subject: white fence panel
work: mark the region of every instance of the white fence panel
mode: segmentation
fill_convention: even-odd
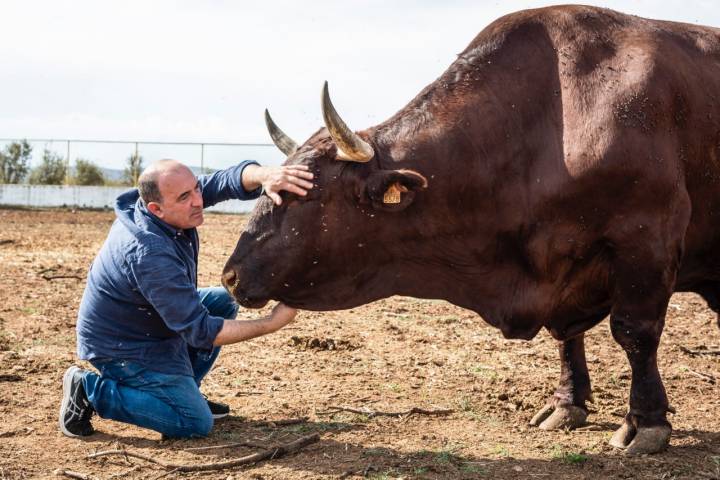
[[[21,185],[0,184],[0,205],[28,207],[62,207],[95,208],[113,208],[116,197],[128,190],[128,187],[82,186]],[[255,201],[248,201],[230,200],[206,209],[210,211],[229,213],[246,213],[253,209]]]

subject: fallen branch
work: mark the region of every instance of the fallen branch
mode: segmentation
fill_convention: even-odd
[[[393,412],[371,411],[373,410],[337,406],[331,406],[329,409],[323,412],[315,412],[319,415],[328,415],[340,412],[349,412],[368,416],[368,418],[372,418],[380,416],[397,417],[405,417],[416,414],[423,415],[447,415],[453,413],[455,410],[448,409],[428,410],[416,407],[411,408],[410,410],[399,412]]]
[[[82,480],[95,480],[96,477],[89,475],[81,473],[68,470],[57,469],[54,472],[55,475],[60,476],[65,476],[71,478]]]
[[[712,375],[699,372],[693,370],[686,367],[687,371],[693,375],[699,378],[712,384],[716,384],[716,378]]]
[[[236,397],[245,396],[257,395],[261,395],[265,394],[263,392],[253,391],[237,391],[235,395]]]
[[[705,355],[720,355],[720,350],[700,350],[696,349],[696,350],[689,349],[679,344],[678,348],[683,352],[692,356]]]
[[[70,278],[79,280],[83,280],[83,278],[77,275],[56,275],[52,276],[48,275],[42,275],[42,278],[46,280],[47,281],[49,281],[57,279],[65,279]]]
[[[187,448],[183,451],[193,452],[206,451],[220,449],[239,447],[266,448],[268,444],[264,444],[260,442],[250,441],[243,441],[239,442],[235,442],[227,444],[199,447]]]
[[[88,455],[88,459],[114,455],[126,456],[141,459],[160,466],[165,469],[180,472],[191,472],[215,470],[220,470],[245,465],[254,464],[265,460],[278,458],[297,451],[312,443],[319,441],[320,435],[316,433],[298,439],[285,445],[278,445],[260,452],[253,454],[234,460],[223,462],[218,462],[192,465],[176,464],[168,463],[149,456],[124,450],[117,450],[103,451]]]

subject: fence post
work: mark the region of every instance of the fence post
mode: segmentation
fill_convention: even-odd
[[[133,177],[133,186],[137,188],[138,182],[138,180],[140,172],[138,170],[137,165],[133,165],[134,168],[132,173]],[[135,162],[138,162],[138,142],[135,142]]]
[[[201,148],[200,167],[200,174],[204,174],[205,173],[204,168],[204,144],[201,143]]]
[[[66,163],[66,168],[65,183],[66,185],[70,185],[71,176],[70,167],[70,140],[67,140],[67,144]]]

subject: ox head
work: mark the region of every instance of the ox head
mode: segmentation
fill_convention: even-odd
[[[223,283],[240,304],[246,307],[262,307],[272,298],[298,308],[317,310],[348,308],[396,293],[397,276],[393,272],[394,242],[402,242],[400,234],[403,219],[399,213],[413,205],[417,193],[427,186],[427,181],[420,173],[411,170],[383,168],[370,134],[352,132],[337,113],[330,99],[326,82],[321,96],[325,126],[300,146],[278,128],[266,111],[266,124],[274,142],[288,157],[285,163],[307,165],[314,174],[314,186],[305,197],[283,192],[283,203],[278,206],[265,196],[260,199],[223,272]]]

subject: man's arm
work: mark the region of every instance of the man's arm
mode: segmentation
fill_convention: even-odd
[[[217,335],[213,343],[215,347],[239,342],[257,337],[274,332],[292,322],[298,311],[279,302],[273,309],[270,315],[252,321],[225,320],[222,328]]]
[[[246,191],[252,191],[262,186],[266,194],[273,200],[276,205],[280,205],[282,202],[279,192],[284,190],[302,196],[306,196],[307,192],[314,185],[309,181],[313,179],[313,175],[306,165],[289,165],[277,167],[265,167],[255,164],[250,164],[242,170],[242,177],[241,179],[243,187]]]

